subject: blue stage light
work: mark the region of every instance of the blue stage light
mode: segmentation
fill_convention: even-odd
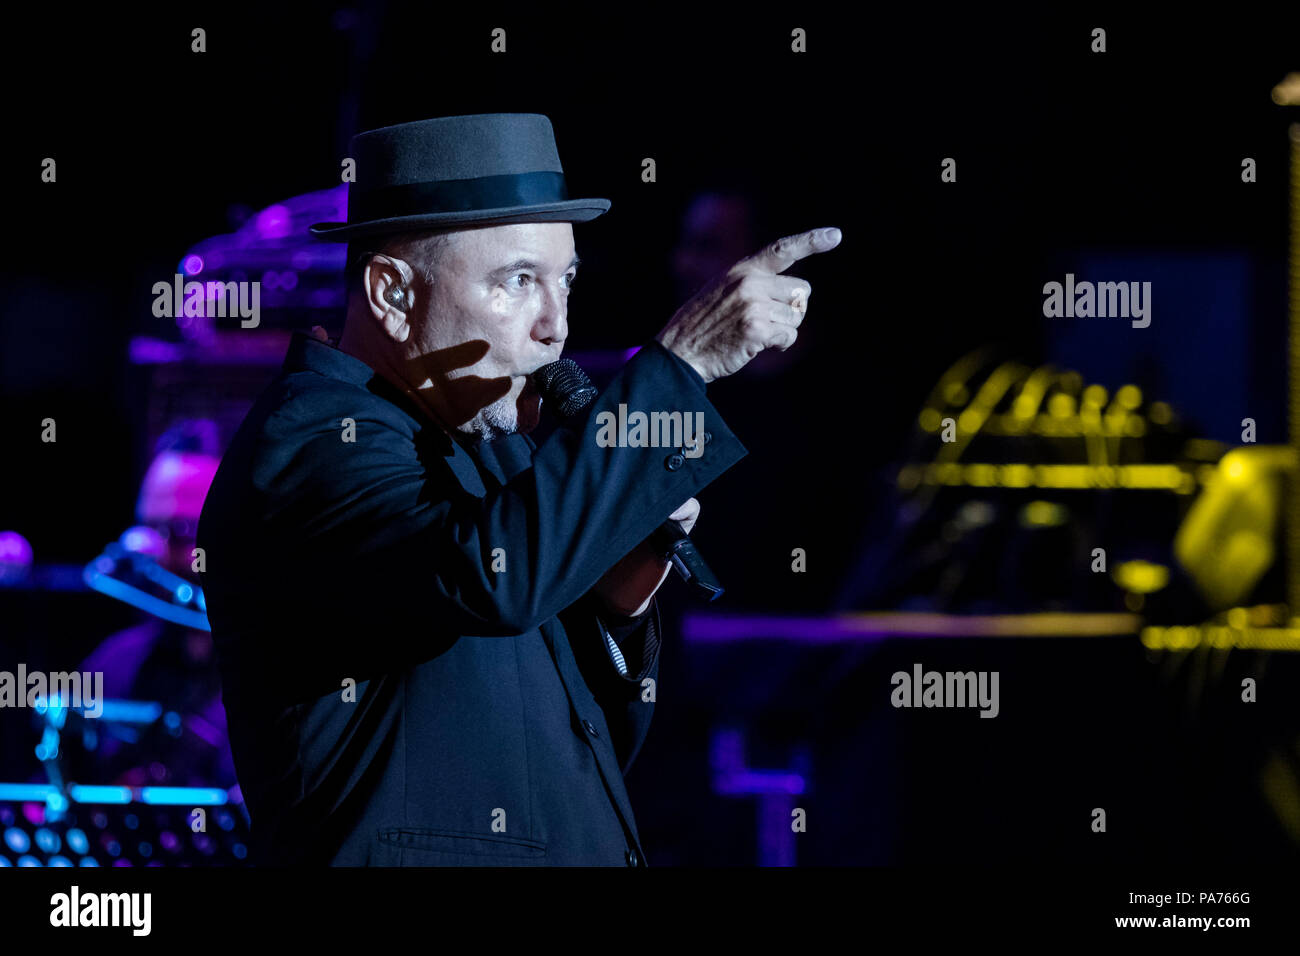
[[[131,791],[128,787],[84,785],[70,785],[69,790],[69,795],[72,800],[79,803],[93,803],[126,804],[131,801]]]

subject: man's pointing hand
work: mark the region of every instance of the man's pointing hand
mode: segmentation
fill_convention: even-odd
[[[839,229],[830,227],[784,237],[742,260],[710,282],[681,307],[655,339],[694,368],[707,383],[736,372],[766,348],[785,350],[794,344],[811,294],[810,282],[780,274],[803,258],[835,248],[843,237]]]

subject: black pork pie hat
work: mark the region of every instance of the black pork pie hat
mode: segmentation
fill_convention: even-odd
[[[610,209],[610,200],[597,198],[569,199],[550,120],[543,114],[499,113],[434,118],[360,133],[352,138],[351,157],[356,161],[356,181],[349,184],[347,221],[312,224],[311,234],[336,242],[377,235],[526,222],[587,222]]]

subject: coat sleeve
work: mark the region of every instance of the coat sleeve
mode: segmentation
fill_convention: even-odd
[[[653,714],[658,681],[662,629],[657,596],[644,614],[635,618],[618,618],[599,610],[598,601],[592,591],[561,617],[578,665],[588,686],[602,709],[622,773],[627,773],[644,743]],[[623,657],[627,673],[620,672],[604,637],[606,631],[613,637]]]
[[[444,436],[438,436],[450,450],[443,459],[428,452],[433,443],[414,441],[388,403],[365,404],[368,394],[359,390],[355,408],[337,396],[326,402],[290,402],[267,419],[253,467],[256,494],[241,520],[240,533],[218,537],[207,558],[209,578],[231,593],[229,549],[237,551],[242,585],[258,577],[303,597],[285,630],[321,636],[309,649],[324,657],[332,647],[353,646],[358,629],[370,631],[376,643],[403,634],[404,654],[438,653],[432,635],[509,636],[529,631],[581,599],[605,572],[674,511],[747,453],[706,398],[698,376],[659,344],[653,341],[638,352],[572,429],[559,429],[535,451],[531,465],[502,486],[487,490],[464,472],[469,454]],[[610,447],[597,433],[626,410],[700,413],[709,438],[696,458],[669,447]],[[343,419],[352,419],[352,441],[342,440]]]

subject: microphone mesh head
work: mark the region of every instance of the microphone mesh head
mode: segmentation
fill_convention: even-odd
[[[562,359],[541,367],[533,373],[533,381],[544,401],[552,403],[557,414],[563,418],[568,418],[585,408],[597,396],[597,390],[581,367],[571,359]]]

